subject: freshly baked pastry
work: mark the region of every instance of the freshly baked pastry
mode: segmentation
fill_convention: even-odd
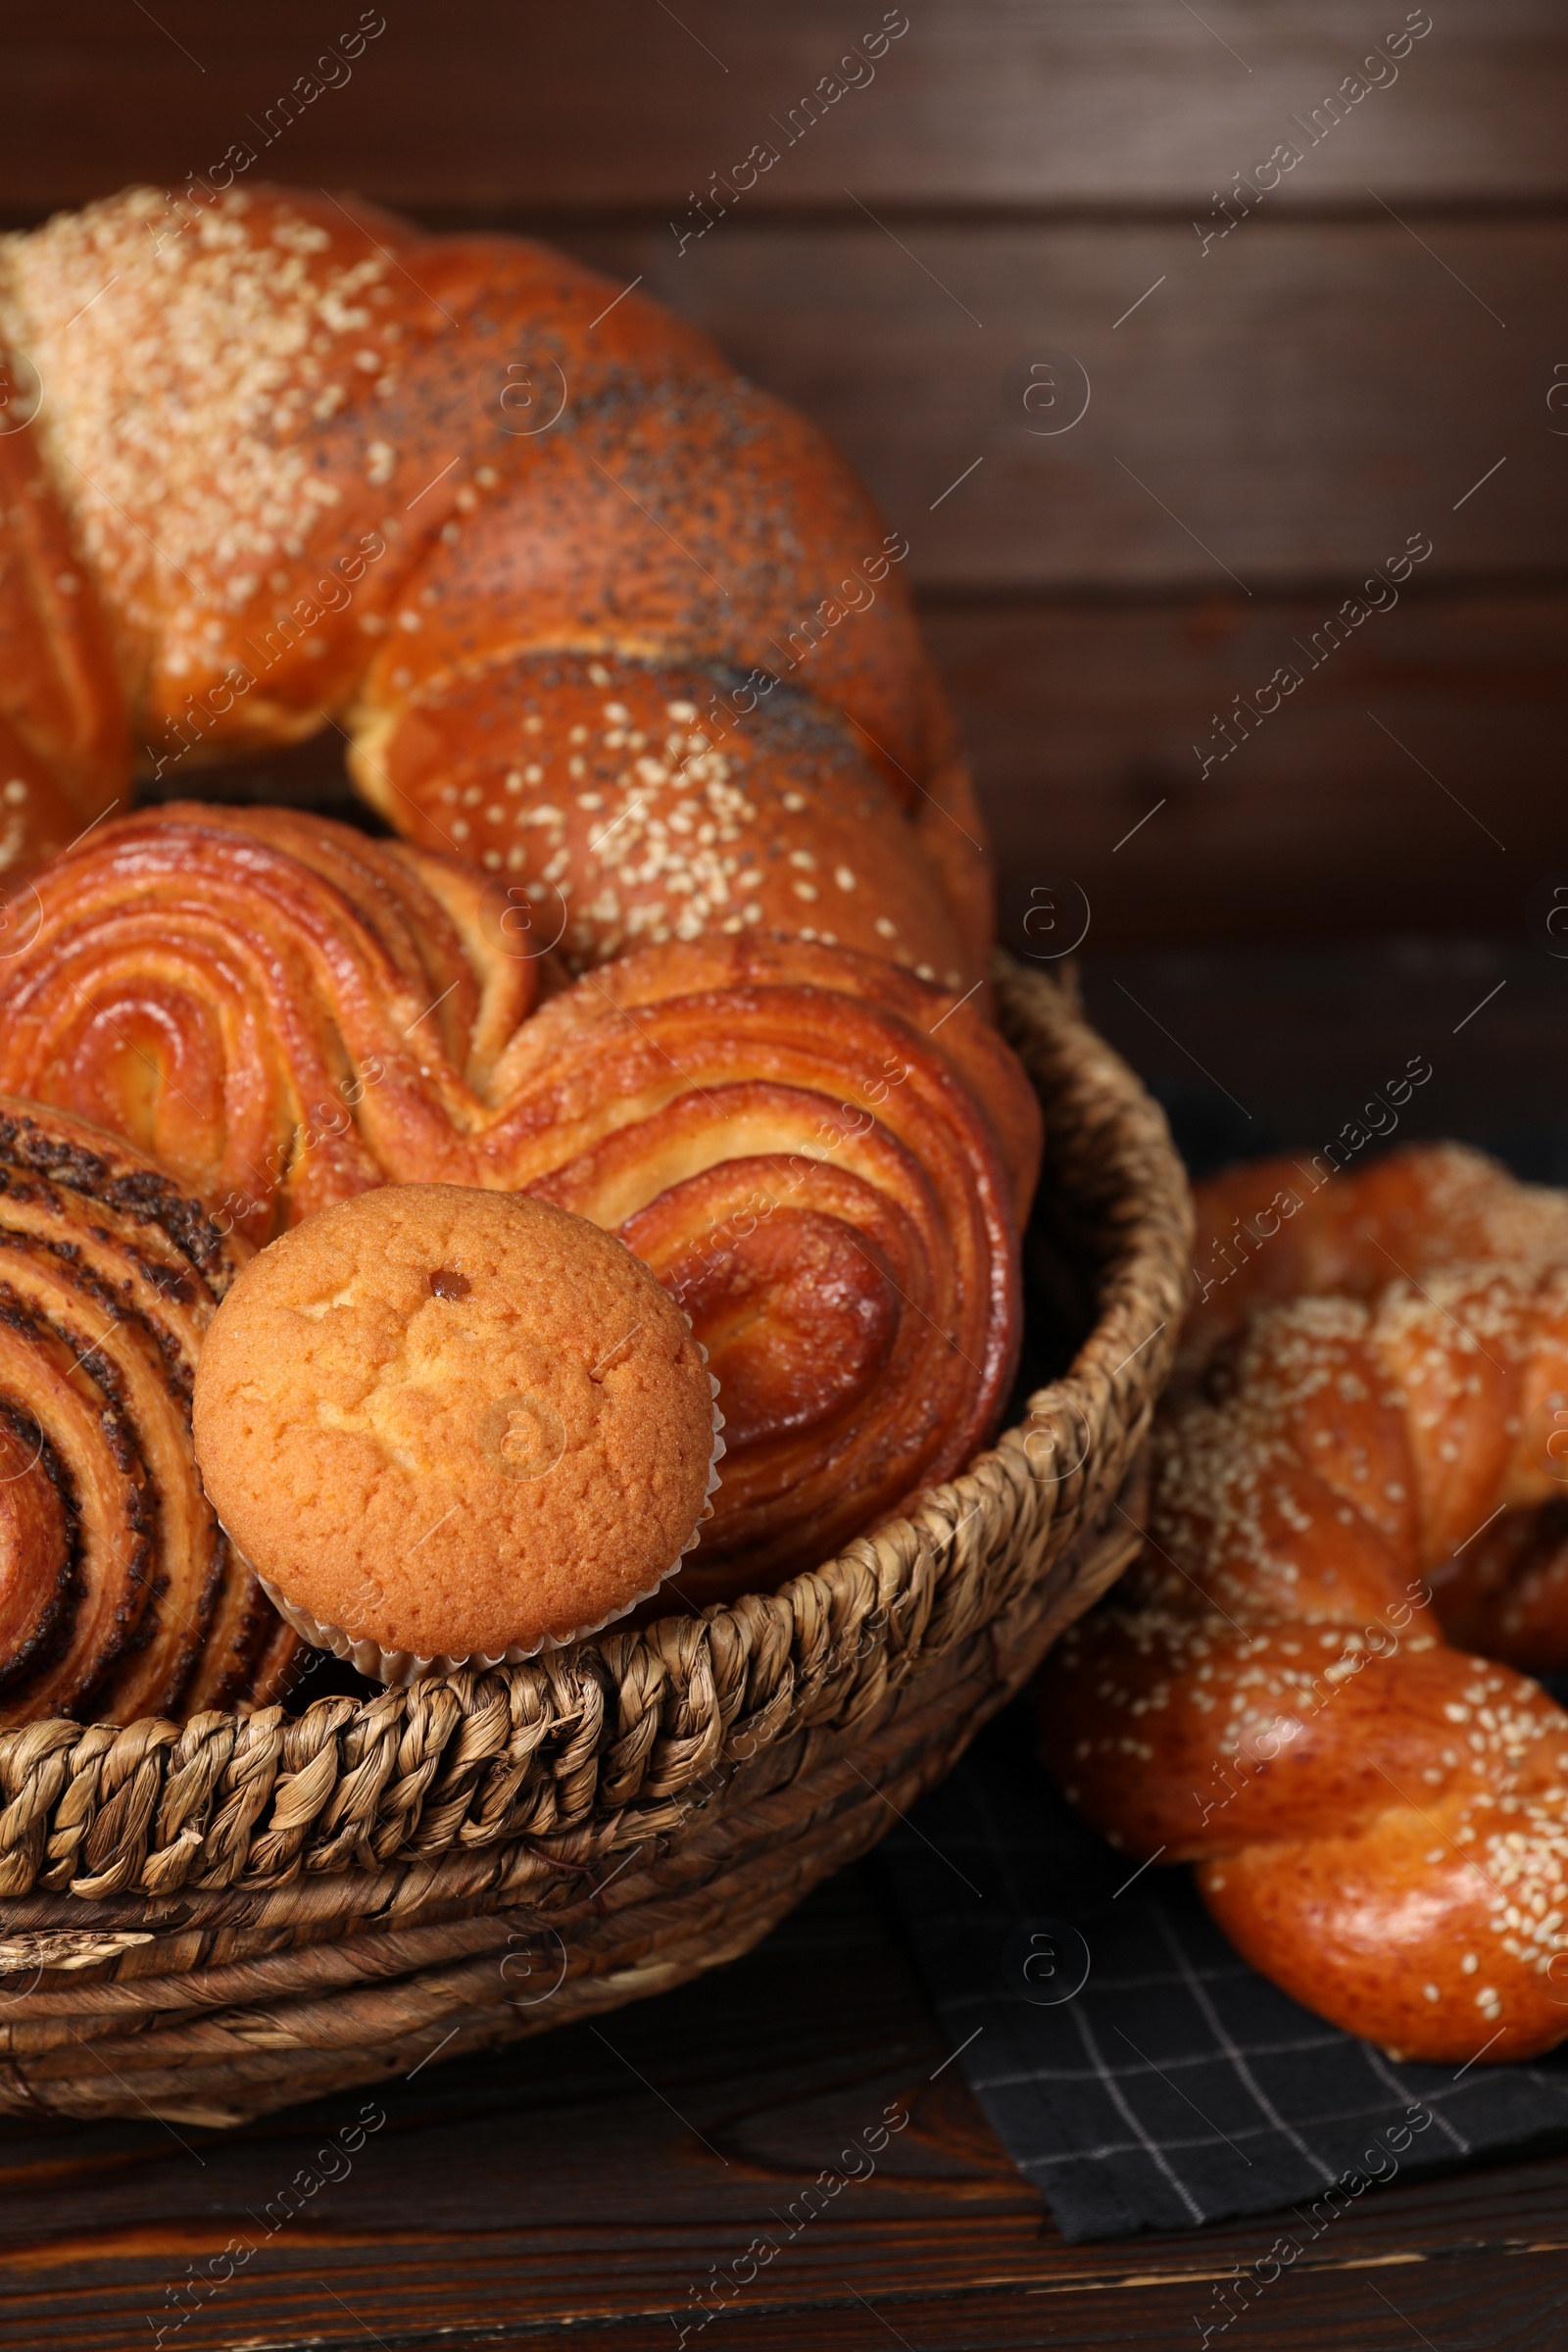
[[[422,1180],[483,1102],[499,1057],[535,999],[541,966],[527,910],[486,880],[446,858],[374,840],[318,815],[179,804],[104,823],[17,891],[11,955],[0,959],[0,1088],[52,1101],[123,1136],[200,1197],[222,1226],[263,1243],[285,1223],[395,1174]]]
[[[731,1447],[723,1489],[683,1590],[731,1590],[807,1566],[918,1487],[954,1475],[997,1425],[1016,1363],[1020,1318],[1018,1241],[1041,1151],[1038,1105],[1019,1065],[975,1004],[846,949],[743,936],[647,948],[591,973],[521,1021],[543,962],[507,928],[517,907],[503,886],[420,852],[367,841],[320,818],[183,808],[110,821],[38,875],[30,940],[0,971],[0,1085],[32,1090],[157,1152],[220,1218],[256,1238],[383,1180],[536,1192],[621,1235],[684,1303],[723,1386]]]
[[[259,187],[175,198],[136,189],[0,243],[0,346],[10,346],[15,429],[0,441],[0,719],[12,864],[67,841],[125,791],[129,746],[163,779],[341,722],[358,785],[395,827],[536,891],[577,966],[633,944],[760,926],[877,952],[960,991],[981,979],[989,938],[988,881],[972,789],[899,567],[908,552],[813,427],[736,374],[708,339],[644,297],[544,248],[504,237],[429,237],[361,201]]]
[[[191,1387],[202,1338],[246,1248],[221,1239],[195,1201],[113,1137],[38,1104],[0,1099],[0,1725],[64,1714],[117,1723],[271,1698],[283,1691],[299,1642],[270,1608],[218,1527],[197,1477],[190,1437]]]
[[[517,1095],[485,1141],[531,1190],[618,1232],[683,1303],[718,1376],[729,1448],[710,1525],[681,1586],[700,1600],[759,1588],[819,1560],[917,1489],[954,1476],[995,1430],[1009,1393],[1022,1332],[1017,1234],[1035,1184],[1041,1143],[1038,1103],[1011,1053],[974,1008],[870,959],[810,946],[734,942],[647,950],[587,976],[527,1023],[507,1065]]]
[[[689,1549],[716,1480],[714,1384],[682,1312],[628,1249],[584,1220],[539,1200],[439,1184],[370,1191],[308,1221],[254,1259],[229,1291],[210,1332],[197,1376],[194,1428],[203,1480],[227,1528],[296,1629],[385,1681],[518,1659],[599,1628],[652,1594]]]
[[[0,396],[8,430],[0,434],[0,873],[18,871],[65,846],[122,794],[133,754],[128,710],[117,664],[111,623],[82,559],[67,507],[50,477],[35,420],[42,388],[28,361],[3,348],[7,330],[0,326]]]
[[[1409,2057],[1523,2058],[1568,2037],[1568,1716],[1517,1667],[1568,1659],[1568,1200],[1516,1183],[1475,1152],[1414,1149],[1317,1194],[1289,1160],[1240,1172],[1200,1193],[1199,1230],[1250,1238],[1235,1254],[1238,1302],[1223,1338],[1211,1298],[1189,1330],[1188,1373],[1156,1424],[1149,1546],[1111,1596],[1054,1651],[1039,1688],[1044,1751],[1075,1803],[1132,1856],[1196,1861],[1203,1899],[1244,1954],[1310,2008]],[[1311,1279],[1342,1285],[1336,1296],[1277,1297]]]
[[[727,1479],[686,1586],[703,1593],[778,1580],[962,1465],[999,1422],[1018,1353],[1018,1233],[1039,1159],[1038,1111],[1024,1076],[982,1018],[990,881],[969,777],[914,621],[899,538],[812,427],[739,378],[706,339],[640,296],[541,248],[503,238],[427,238],[372,207],[257,187],[207,200],[131,192],[0,244],[0,328],[16,390],[0,545],[0,748],[16,742],[14,869],[71,829],[84,836],[42,871],[0,971],[0,1078],[121,1131],[253,1241],[385,1181],[532,1191],[623,1235],[684,1302],[722,1381],[733,1429]],[[360,789],[420,851],[361,842],[315,819],[194,808],[97,822],[125,784],[127,738],[161,781],[312,733],[340,723]],[[558,953],[579,984],[523,1019],[559,984]]]
[[[1457,1144],[1396,1148],[1347,1180],[1317,1156],[1283,1154],[1236,1166],[1199,1187],[1195,1274],[1200,1288],[1183,1327],[1179,1377],[1190,1376],[1216,1345],[1261,1305],[1310,1294],[1369,1297],[1397,1277],[1418,1283],[1430,1270],[1473,1262],[1568,1260],[1568,1193],[1519,1183],[1484,1152]]]

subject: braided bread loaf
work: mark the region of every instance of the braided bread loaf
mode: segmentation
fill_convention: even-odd
[[[11,351],[0,457],[0,854],[14,866],[63,845],[124,793],[132,760],[166,777],[342,723],[359,787],[397,830],[518,881],[578,967],[639,944],[761,928],[881,955],[960,992],[981,979],[989,928],[987,873],[969,781],[897,565],[907,551],[812,427],[734,374],[708,340],[650,302],[543,248],[501,237],[430,238],[362,203],[261,188],[201,200],[135,190],[0,244],[0,344]]]
[[[1200,1194],[1200,1226],[1238,1241],[1235,1295],[1200,1301],[1186,1336],[1186,1369],[1157,1425],[1149,1545],[1111,1597],[1054,1652],[1040,1690],[1045,1752],[1075,1803],[1131,1855],[1196,1861],[1203,1898],[1245,1955],[1309,2007],[1409,2057],[1526,2057],[1568,2036],[1568,1716],[1514,1667],[1568,1659],[1568,1198],[1520,1186],[1477,1153],[1417,1147],[1312,1194],[1310,1177],[1287,1159],[1240,1171]]]

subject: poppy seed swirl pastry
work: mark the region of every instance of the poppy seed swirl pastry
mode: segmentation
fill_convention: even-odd
[[[0,1101],[0,1726],[60,1714],[120,1723],[280,1696],[300,1644],[276,1617],[218,1525],[197,1477],[190,1432],[192,1383],[203,1336],[247,1248],[225,1240],[162,1172],[86,1123],[9,1098]]]
[[[1053,1653],[1038,1687],[1044,1752],[1074,1803],[1131,1856],[1193,1862],[1207,1906],[1245,1956],[1308,2007],[1408,2058],[1527,2058],[1568,2037],[1568,1716],[1524,1670],[1568,1664],[1568,1198],[1517,1183],[1475,1152],[1416,1146],[1318,1189],[1310,1170],[1287,1158],[1237,1171],[1199,1193],[1199,1227],[1228,1238],[1235,1290],[1201,1301],[1186,1333],[1185,1367],[1157,1421],[1148,1546],[1121,1584]]]

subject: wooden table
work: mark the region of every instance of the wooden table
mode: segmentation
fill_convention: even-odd
[[[190,2352],[238,2347],[494,2345],[576,2335],[610,2348],[671,2347],[713,2265],[726,2272],[846,2144],[898,2099],[912,2117],[869,2178],[852,2183],[741,2292],[704,2346],[952,2349],[956,2347],[1196,2345],[1216,2280],[1265,2255],[1278,2230],[1268,2218],[1178,2235],[1068,2247],[993,2138],[917,1988],[870,1864],[831,1882],[753,1956],[703,1983],[498,2056],[447,2065],[225,2135],[156,2124],[4,2126],[0,2342],[60,2352],[164,2343]],[[1237,2345],[1439,2351],[1560,2343],[1552,2314],[1568,2297],[1568,2159],[1510,2164],[1368,2194],[1235,2326]],[[267,2209],[301,2173],[339,2174],[269,2238]],[[371,2129],[356,2156],[318,2158],[368,2107]]]
[[[73,2352],[164,2343],[184,2352],[317,2345],[452,2346],[559,2340],[569,2326],[610,2346],[671,2347],[715,2266],[724,2273],[895,2099],[912,2116],[867,2179],[850,2184],[742,2290],[721,2325],[729,2345],[963,2347],[1197,2345],[1217,2280],[1265,2255],[1278,2230],[1268,2217],[1204,2231],[1072,2248],[994,2139],[919,1990],[871,1862],[829,1884],[754,1955],[702,1983],[493,2057],[443,2065],[437,2047],[413,2077],[223,2135],[148,2122],[85,2128],[12,2120],[0,2129],[0,2344]],[[1568,1175],[1560,1074],[1568,1029],[1568,970],[1520,938],[1437,945],[1403,942],[1090,959],[1090,1006],[1170,1102],[1190,1150],[1203,1157],[1285,1140],[1322,1143],[1412,1053],[1433,1062],[1417,1114],[1420,1130],[1494,1136],[1541,1174]],[[1568,2158],[1544,2158],[1390,2186],[1353,2207],[1229,2332],[1235,2346],[1542,2347],[1564,2338],[1553,2312],[1568,2298]],[[372,2126],[351,2158],[339,2150],[368,2102]],[[278,2224],[289,2183],[302,2210]]]

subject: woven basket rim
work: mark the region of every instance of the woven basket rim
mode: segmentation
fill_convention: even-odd
[[[920,1666],[1018,1595],[989,1589],[986,1562],[1023,1533],[1037,1577],[1108,1514],[1145,1436],[1172,1358],[1188,1284],[1192,1205],[1161,1111],[1081,1014],[1070,970],[1058,980],[999,954],[992,970],[999,1024],[1022,1058],[1047,1109],[1045,1193],[1072,1227],[1100,1236],[1092,1327],[1063,1375],[1029,1396],[1024,1415],[953,1481],[920,1494],[908,1511],[777,1589],[617,1634],[612,1628],[522,1665],[391,1689],[365,1699],[319,1697],[295,1717],[280,1707],[118,1727],[50,1720],[0,1733],[0,1898],[47,1891],[94,1900],[278,1888],[301,1876],[418,1864],[524,1840],[543,1864],[579,1866],[617,1845],[672,1832],[723,1770],[806,1726],[847,1735]]]

